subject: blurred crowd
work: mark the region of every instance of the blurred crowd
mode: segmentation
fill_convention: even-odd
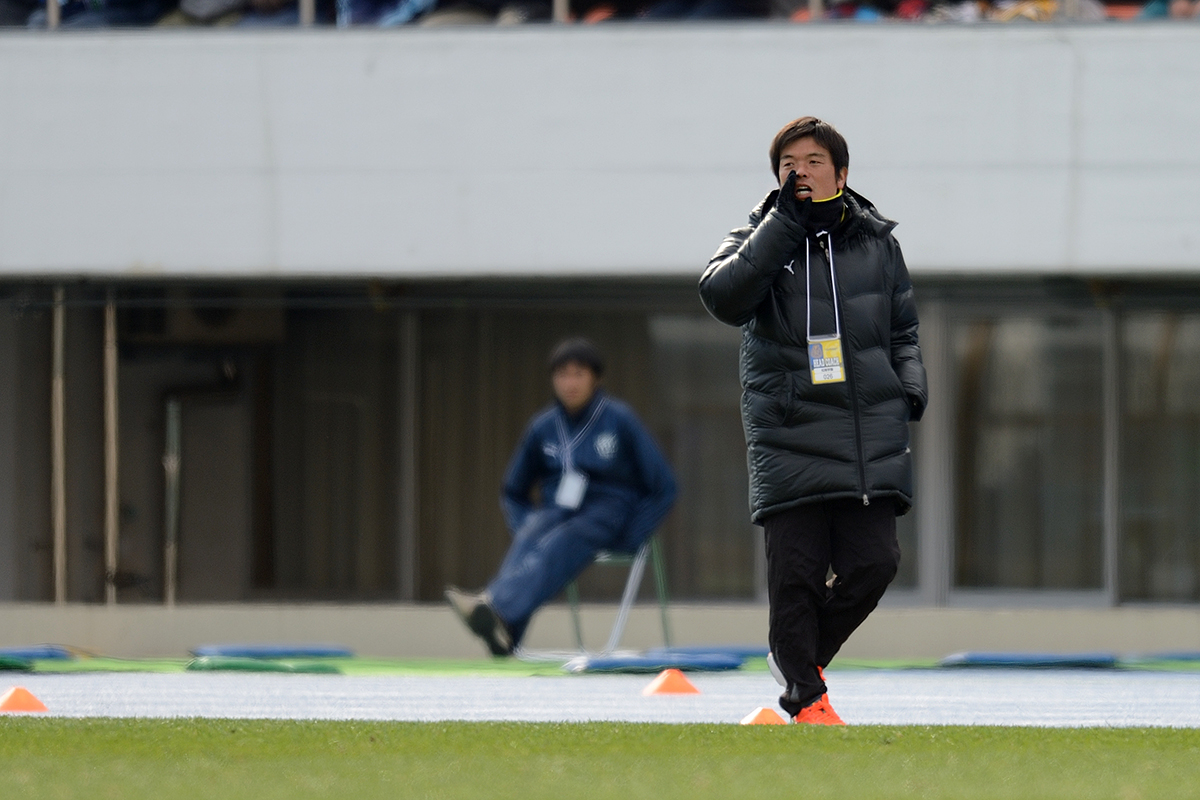
[[[1105,0],[825,0],[813,8],[808,0],[569,0],[569,21],[581,23],[598,23],[613,20],[706,20],[773,19],[803,22],[817,19],[862,21],[901,20],[958,23],[1153,18],[1200,19],[1200,0],[1150,0],[1142,3]],[[95,28],[129,26],[292,26],[301,22],[297,0],[58,0],[61,28]],[[316,23],[324,25],[393,27],[403,25],[516,24],[551,21],[553,0],[316,0]],[[0,0],[0,26],[47,27],[47,13],[44,0]]]

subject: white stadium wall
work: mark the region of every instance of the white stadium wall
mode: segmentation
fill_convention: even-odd
[[[1110,24],[1086,26],[722,25],[372,31],[191,31],[37,35],[21,32],[0,34],[0,277],[380,276],[696,275],[721,238],[772,187],[766,153],[771,134],[791,117],[810,112],[836,123],[851,143],[851,184],[902,225],[896,230],[914,273],[1200,273],[1200,25]]]

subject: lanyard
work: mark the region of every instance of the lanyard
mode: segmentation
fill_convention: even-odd
[[[825,236],[827,244],[832,298],[835,322],[835,331],[832,336],[828,335],[814,337],[812,333],[811,314],[811,285],[810,280],[811,244],[806,237],[806,338],[808,342],[829,339],[840,339],[840,315],[838,305],[838,295],[831,238],[828,231],[821,231],[814,235],[818,237]]]
[[[591,415],[572,439],[568,440],[567,430],[565,422],[565,413],[560,413],[556,418],[557,431],[559,436],[561,458],[563,462],[563,472],[556,491],[554,500],[555,506],[572,511],[579,509],[587,492],[588,480],[586,475],[576,470],[573,461],[573,449],[590,431],[608,401],[602,397],[596,404]]]
[[[565,422],[565,412],[556,416],[556,425],[559,438],[560,451],[562,455],[564,472],[570,472],[574,470],[573,457],[572,453],[574,448],[586,435],[594,425],[600,414],[607,404],[607,397],[601,397],[592,412],[588,419],[573,438],[568,439],[568,434]]]
[[[812,302],[810,276],[811,272],[811,246],[806,237],[806,312],[807,316],[806,333],[811,380],[814,385],[838,383],[845,381],[846,374],[841,342],[840,317],[838,305],[838,295],[831,240],[827,231],[821,231],[817,235],[826,237],[830,274],[830,281],[835,322],[835,329],[834,333],[814,337],[812,331],[811,312]]]

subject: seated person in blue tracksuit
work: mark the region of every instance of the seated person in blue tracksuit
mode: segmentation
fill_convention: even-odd
[[[675,500],[676,485],[670,468],[652,438],[631,409],[599,388],[604,366],[599,350],[586,339],[567,339],[551,353],[550,368],[556,402],[531,420],[507,468],[501,500],[513,541],[495,577],[481,594],[473,595],[448,586],[445,596],[470,629],[484,641],[493,655],[509,655],[519,646],[533,613],[583,571],[601,549],[634,552],[652,534]],[[542,500],[534,504],[535,487]]]

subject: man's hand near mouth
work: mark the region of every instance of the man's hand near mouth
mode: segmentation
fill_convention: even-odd
[[[791,171],[781,188],[775,204],[779,213],[793,223],[805,228],[812,209],[811,188],[804,186],[806,193],[802,195],[800,191],[801,185],[797,183],[797,177],[795,172]]]

